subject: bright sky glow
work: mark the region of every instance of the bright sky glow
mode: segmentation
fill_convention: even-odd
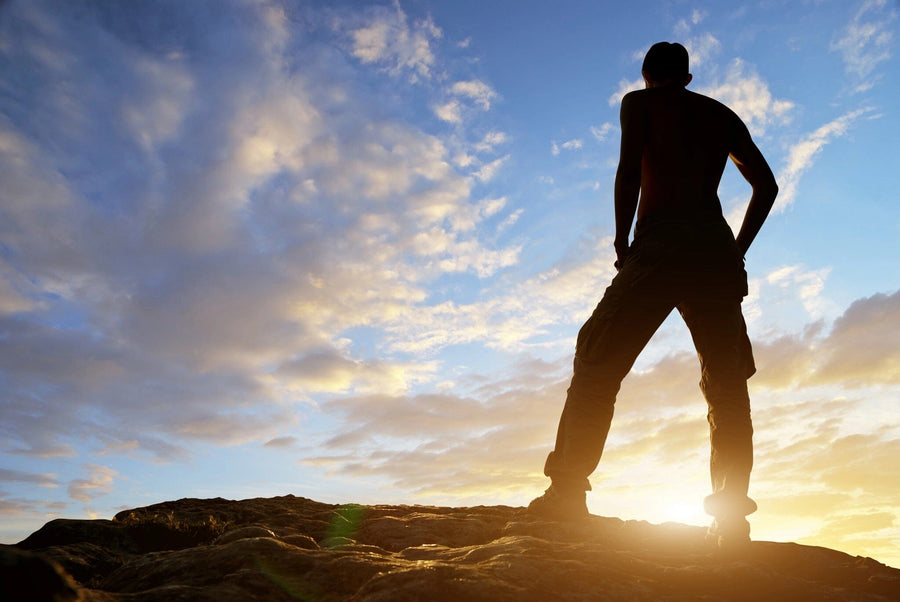
[[[713,95],[741,114],[776,173],[782,191],[774,212],[747,257],[752,291],[744,306],[759,369],[751,384],[757,458],[750,491],[761,509],[753,517],[753,537],[829,546],[900,567],[900,417],[900,260],[897,185],[899,5],[892,1],[730,3],[671,0],[541,2],[404,0],[399,2],[181,1],[146,3],[10,0],[0,10],[0,541],[15,543],[53,517],[109,517],[120,509],[184,497],[301,495],[328,502],[522,505],[547,486],[541,472],[564,400],[575,337],[613,275],[613,179],[618,155],[620,98],[639,83],[642,53],[656,40],[682,41],[692,53],[693,90]],[[624,383],[606,452],[588,502],[596,515],[704,524],[700,503],[708,491],[708,442],[697,362],[684,324],[670,317]],[[729,221],[737,228],[750,190],[730,166],[719,192]]]

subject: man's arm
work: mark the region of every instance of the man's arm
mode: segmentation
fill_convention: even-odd
[[[614,196],[616,231],[614,247],[617,255],[617,265],[621,266],[628,252],[629,246],[629,236],[638,204],[641,179],[641,162],[646,134],[644,121],[640,113],[639,100],[634,93],[629,93],[622,100],[620,112],[621,135],[620,158],[615,181]]]
[[[736,241],[742,253],[745,254],[761,228],[773,205],[778,192],[778,187],[771,169],[760,151],[753,141],[745,125],[740,121],[730,156],[742,175],[752,187],[751,199]]]

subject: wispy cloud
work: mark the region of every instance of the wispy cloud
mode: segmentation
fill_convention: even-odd
[[[461,81],[454,83],[450,90],[454,95],[463,96],[469,98],[483,110],[489,110],[491,105],[491,101],[497,96],[496,92],[489,86],[483,82],[478,80],[472,80],[468,81]]]
[[[891,58],[891,48],[894,37],[890,24],[897,18],[897,12],[888,6],[887,0],[866,0],[859,8],[851,21],[843,31],[840,38],[831,44],[831,50],[840,52],[843,58],[846,72],[854,77],[856,81],[855,91],[860,92],[870,89],[880,77],[875,72],[879,64]]]
[[[504,144],[509,141],[509,137],[504,132],[496,131],[490,131],[476,144],[474,148],[476,152],[483,153],[488,152],[492,152],[496,146]]]
[[[509,160],[509,155],[505,155],[486,164],[476,171],[474,175],[476,179],[482,182],[487,182],[494,178],[503,165]]]
[[[602,142],[606,140],[611,132],[616,128],[611,122],[606,122],[599,126],[590,126],[590,132],[598,142]]]
[[[580,150],[583,146],[583,139],[574,139],[559,143],[553,141],[551,144],[551,152],[553,156],[558,156],[562,150],[567,150],[565,151]]]
[[[431,46],[432,40],[442,38],[442,32],[430,18],[410,25],[408,17],[402,9],[398,0],[394,0],[392,9],[377,6],[369,9],[369,17],[365,23],[348,32],[352,42],[352,54],[364,63],[382,64],[390,72],[395,74],[410,72],[414,81],[418,77],[429,78],[436,59]]]
[[[59,485],[56,474],[39,474],[16,470],[4,469],[0,469],[0,482],[5,483],[15,482],[18,483],[31,483],[43,487],[49,487],[54,488]]]
[[[721,44],[717,38],[707,31],[706,33],[685,40],[684,44],[688,52],[691,65],[691,69],[706,63],[716,54],[721,50]]]
[[[449,94],[455,97],[433,107],[434,112],[441,120],[460,125],[463,120],[463,113],[473,104],[481,110],[486,111],[490,109],[491,103],[497,96],[496,92],[487,84],[479,80],[470,80],[455,82],[449,89]]]
[[[118,476],[116,471],[103,466],[89,464],[84,466],[89,475],[85,478],[71,480],[68,486],[68,493],[69,497],[80,502],[87,503],[98,497],[109,493],[113,487],[114,478]]]

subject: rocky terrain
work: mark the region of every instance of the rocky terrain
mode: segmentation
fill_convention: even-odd
[[[110,520],[54,520],[15,546],[0,546],[0,600],[153,601],[157,600],[378,601],[433,600],[438,601],[653,600],[900,600],[900,571],[868,558],[854,557],[832,550],[789,543],[755,542],[740,556],[724,557],[705,544],[703,528],[672,524],[660,525],[602,517],[572,524],[542,521],[524,514],[522,509],[503,506],[460,508],[451,507],[328,505],[297,496],[232,501],[223,499],[185,499],[122,512]]]

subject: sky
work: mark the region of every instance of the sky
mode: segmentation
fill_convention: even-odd
[[[52,518],[108,518],[123,509],[187,497],[240,499],[292,494],[330,503],[466,505],[524,505],[549,485],[542,473],[571,375],[575,336],[613,276],[613,183],[618,157],[620,100],[640,86],[640,59],[654,41],[680,41],[691,51],[692,89],[723,101],[743,119],[774,170],[781,190],[771,215],[747,256],[750,292],[743,304],[759,372],[750,380],[755,436],[753,538],[832,547],[900,567],[900,277],[900,211],[896,195],[899,2],[891,0],[819,0],[586,2],[389,0],[368,2],[272,0],[157,2],[9,0],[0,7],[0,542],[17,542]],[[587,500],[593,514],[705,525],[701,499],[709,493],[707,408],[697,385],[700,370],[686,327],[675,314],[664,323],[622,385],[608,444]],[[751,190],[730,164],[718,192],[730,225],[738,229]]]

